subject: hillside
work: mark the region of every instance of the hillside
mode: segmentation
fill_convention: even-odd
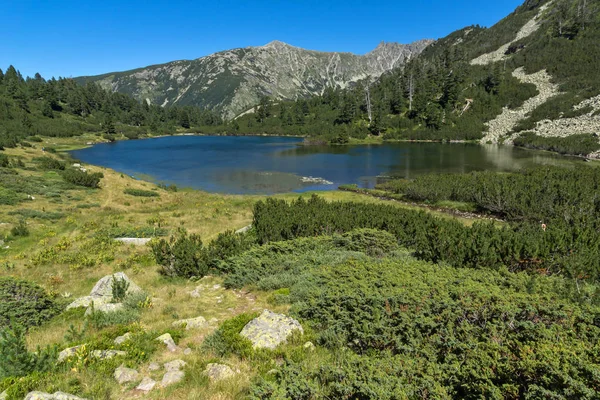
[[[306,133],[317,131],[330,140],[343,143],[349,137],[363,138],[370,134],[390,139],[431,140],[472,140],[495,143],[503,142],[580,154],[598,150],[600,146],[577,146],[582,139],[587,143],[600,131],[600,78],[598,66],[600,52],[600,5],[596,2],[578,0],[527,1],[490,29],[471,25],[435,42],[401,68],[386,73],[374,84],[360,82],[353,87],[324,94],[306,101],[273,105],[267,118],[259,121],[259,125],[248,116],[237,121],[236,127],[240,132],[263,131],[270,133]],[[290,110],[295,110],[291,119],[285,115]]]
[[[166,64],[151,66],[130,71],[110,73],[98,76],[76,78],[79,83],[96,82],[105,88],[134,96],[137,99],[160,105],[193,105],[222,111],[228,119],[255,106],[259,101],[260,97],[266,95],[278,100],[292,100],[322,94],[325,88],[344,88],[353,82],[369,77],[377,77],[386,72],[403,65],[406,61],[419,54],[431,41],[423,40],[410,44],[382,43],[372,51],[363,56],[347,53],[330,53],[307,50],[276,41],[263,46],[234,49],[217,53],[194,60],[175,61]]]

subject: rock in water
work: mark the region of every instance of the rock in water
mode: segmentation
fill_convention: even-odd
[[[120,385],[121,384],[137,381],[139,378],[139,374],[136,370],[124,367],[125,366],[121,366],[116,369],[114,373],[114,377]]]
[[[209,363],[204,371],[204,373],[208,376],[210,380],[214,382],[229,378],[236,374],[230,367],[226,365],[213,363]]]
[[[172,326],[177,327],[185,327],[186,330],[195,329],[201,328],[202,327],[206,325],[206,320],[204,317],[200,316],[199,317],[181,320],[173,322]]]
[[[175,352],[178,348],[174,341],[169,333],[166,333],[156,338],[155,340],[159,341],[165,344],[168,350],[172,352]]]
[[[149,377],[144,377],[142,381],[140,383],[136,388],[136,389],[141,391],[148,392],[152,390],[156,384],[156,381],[155,381]]]
[[[284,343],[294,330],[298,330],[303,334],[303,329],[298,321],[287,316],[274,313],[268,310],[264,310],[262,314],[248,323],[241,331],[240,335],[250,340],[254,349],[263,348],[272,349],[276,348],[279,344]]]
[[[178,371],[169,371],[165,373],[161,382],[161,387],[166,387],[179,382],[183,380],[186,374],[182,371],[176,370]]]

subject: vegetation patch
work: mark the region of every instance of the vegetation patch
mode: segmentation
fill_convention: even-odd
[[[588,155],[596,151],[600,150],[600,144],[598,136],[594,134],[580,134],[563,137],[541,137],[532,132],[525,132],[514,140],[514,144],[517,146],[533,149],[552,151],[562,154],[577,155]]]
[[[126,188],[124,191],[125,194],[138,197],[159,197],[159,193],[155,192],[157,191],[152,191],[139,189]]]

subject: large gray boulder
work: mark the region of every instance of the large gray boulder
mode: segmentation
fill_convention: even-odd
[[[282,314],[277,314],[265,309],[262,314],[248,323],[239,334],[252,342],[254,349],[264,348],[271,349],[275,349],[280,343],[285,343],[288,337],[296,330],[303,333],[303,329],[298,321]]]
[[[108,275],[99,280],[93,288],[89,296],[96,297],[107,297],[112,300],[112,287],[114,279],[123,280],[129,282],[128,293],[138,292],[142,291],[140,287],[135,284],[125,273],[121,272],[116,273],[111,275]]]
[[[141,292],[143,290],[137,285],[123,272],[117,272],[117,273],[105,276],[97,282],[91,291],[89,296],[82,297],[77,299],[70,304],[67,309],[82,307],[90,307],[93,301],[95,307],[98,308],[105,304],[110,303],[113,299],[112,287],[114,279],[122,280],[123,279],[129,283],[127,293]]]

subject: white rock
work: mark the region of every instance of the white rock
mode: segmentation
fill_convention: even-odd
[[[122,344],[127,341],[131,339],[132,334],[128,332],[121,336],[118,336],[118,337],[114,339],[114,343],[118,345]]]
[[[182,371],[169,371],[165,373],[161,382],[161,387],[166,387],[179,382],[183,380],[186,374]]]
[[[186,348],[183,353],[185,354],[183,355],[190,355],[192,353],[192,349],[190,348]]]
[[[151,371],[156,371],[160,369],[160,365],[158,363],[154,362],[150,364],[149,363],[148,370]]]
[[[308,341],[303,346],[304,349],[308,350],[313,351],[315,350],[315,346],[312,342]]]
[[[156,384],[156,381],[155,381],[149,377],[144,377],[142,381],[140,383],[136,388],[136,389],[141,391],[148,392],[152,390]]]
[[[298,321],[282,314],[277,314],[265,309],[262,314],[248,323],[239,334],[252,342],[255,349],[262,348],[272,349],[276,348],[279,344],[284,343],[295,329],[303,333],[303,329]]]
[[[6,400],[7,398],[7,392],[6,390],[1,393],[0,394],[0,400]]]
[[[176,360],[171,361],[164,364],[164,367],[167,372],[172,371],[178,371],[182,369],[187,363],[184,361],[180,359],[176,359]]]
[[[159,341],[166,345],[167,349],[172,352],[175,352],[178,348],[174,341],[169,333],[166,333],[156,338],[155,340]]]
[[[73,347],[67,348],[61,351],[58,355],[58,362],[61,362],[75,355],[79,349],[86,345],[79,345]]]
[[[185,327],[186,330],[202,328],[202,327],[206,326],[206,320],[204,317],[200,316],[195,318],[185,319],[173,322],[172,325],[175,327]]]
[[[124,280],[128,282],[129,286],[127,292],[129,293],[136,292],[140,292],[141,288],[134,283],[124,272],[118,272],[113,274],[105,276],[99,280],[91,291],[90,296],[95,297],[107,297],[112,299],[112,285],[114,279]]]
[[[113,350],[95,350],[91,352],[91,356],[98,359],[103,360],[109,359],[113,358],[117,356],[125,356],[128,354],[127,353],[123,351]]]
[[[121,311],[124,309],[124,305],[121,303],[107,303],[96,306],[95,302],[93,307],[88,307],[85,313],[85,316],[90,316],[92,313],[92,311],[96,312],[109,313]]]
[[[77,299],[67,306],[67,310],[74,308],[85,307],[89,307],[93,303],[95,307],[108,303],[113,299],[109,298],[101,298],[89,296],[85,296]]]
[[[236,374],[229,366],[221,364],[213,363],[209,363],[204,371],[204,372],[209,378],[212,382],[218,381],[232,377]]]
[[[114,373],[114,377],[120,385],[121,384],[138,381],[139,377],[139,372],[134,369],[127,368],[123,366],[121,366],[116,369]]]

